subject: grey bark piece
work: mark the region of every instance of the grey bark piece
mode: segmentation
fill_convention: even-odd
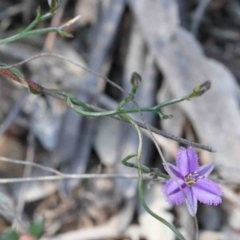
[[[102,163],[108,167],[115,167],[116,163],[116,155],[118,155],[119,149],[119,140],[118,136],[119,136],[121,132],[122,124],[121,122],[111,118],[102,118],[98,120],[98,130],[95,138],[94,145],[97,152],[100,158]]]
[[[64,145],[66,144],[70,145],[73,150],[72,152],[68,151],[70,155],[65,154],[69,162],[63,166],[61,170],[68,173],[81,173],[85,172],[92,148],[93,139],[97,125],[95,120],[87,118],[83,118],[75,113],[69,111],[69,120],[63,125],[63,129],[71,129],[75,132],[73,134],[74,138],[70,138],[62,137],[60,146],[62,146],[60,151],[65,152]],[[126,2],[115,0],[110,2],[107,10],[99,27],[95,44],[89,58],[89,68],[93,71],[99,73],[106,74],[104,67],[117,30],[119,25],[124,8]],[[81,93],[78,94],[77,98],[86,103],[95,104],[97,96],[103,89],[106,83],[91,73],[89,73],[85,78],[85,88],[90,90],[97,94],[92,98]],[[75,180],[66,180],[63,182],[64,186],[64,190],[68,192],[80,182]],[[71,144],[69,144],[69,139],[71,139]],[[74,118],[75,125],[73,125],[73,120]]]
[[[136,173],[136,169],[131,169],[121,164],[121,160],[130,154],[136,153],[138,145],[138,140],[137,133],[133,126],[110,119],[101,119],[101,126],[98,131],[96,138],[95,145],[97,151],[101,159],[101,161],[110,167],[117,166],[117,172],[127,174]],[[146,57],[144,50],[144,43],[140,33],[136,26],[134,26],[131,39],[128,55],[126,62],[125,73],[124,88],[129,92],[131,91],[130,78],[133,71],[135,71],[142,74],[142,83],[140,83],[135,99],[139,106],[152,106],[154,99],[156,88],[156,83],[155,79],[156,75],[156,70],[152,55],[148,53]],[[135,195],[136,192],[137,180],[126,179],[125,181],[117,180],[116,181],[121,191],[125,197],[131,197]],[[143,151],[141,161],[146,164],[149,160],[148,158],[150,149],[150,140],[145,136],[143,136],[144,145],[143,146]],[[150,124],[152,124],[153,118],[153,114],[144,114],[146,121]],[[133,114],[134,119],[139,119],[139,114]],[[129,103],[126,107],[130,105],[134,107],[133,103]],[[132,159],[131,161],[136,161],[136,159]]]
[[[189,118],[192,122],[199,136],[204,143],[214,146],[220,152],[217,154],[213,154],[212,158],[214,162],[229,167],[234,167],[239,164],[240,144],[240,127],[239,122],[240,116],[237,101],[238,93],[236,81],[230,72],[221,64],[215,61],[205,58],[200,46],[194,38],[186,31],[180,28],[177,29],[177,24],[176,2],[164,0],[158,1],[152,0],[150,5],[148,1],[129,1],[133,9],[141,29],[143,35],[151,51],[154,55],[158,65],[164,76],[174,96],[177,97],[187,94],[196,86],[207,80],[212,80],[212,89],[202,97],[191,101],[179,104]],[[163,24],[169,24],[169,33],[172,37],[168,37],[168,42],[163,40],[163,31],[161,27],[161,15],[169,14],[169,21]],[[148,12],[149,17],[145,17]],[[168,3],[168,8],[165,7]]]
[[[89,24],[93,24],[96,23],[97,19],[97,5],[95,0],[85,0],[81,1],[78,1],[76,5],[75,11],[75,15],[77,16],[80,15],[81,17],[81,21],[78,21],[77,24],[81,26]]]
[[[161,120],[161,124],[162,128],[168,132],[172,132],[171,133],[176,136],[181,136],[182,130],[183,125],[185,120],[184,112],[181,110],[177,104],[175,105],[171,105],[164,108],[163,109],[164,114],[171,115],[173,116],[173,118],[164,120]],[[168,81],[164,81],[157,95],[157,100],[158,104],[162,103],[162,102],[170,100],[174,98],[174,97],[167,82]]]
[[[157,240],[162,239],[163,235],[164,236],[164,240],[174,240],[176,236],[175,235],[168,227],[163,224],[160,223],[147,212],[146,211],[140,203],[138,207],[139,218],[139,222],[141,227],[144,234],[144,237],[149,240]],[[159,184],[151,183],[153,184],[149,183],[148,182],[149,186],[145,186],[144,189],[145,200],[151,210],[156,213],[170,223],[173,224],[174,218],[173,214],[168,211],[172,208],[168,202],[167,202],[161,190],[162,185],[161,187]]]
[[[178,7],[175,0],[148,0],[150,1],[140,0],[137,1],[133,0],[127,0],[142,31],[142,33],[147,43],[148,44],[153,45],[159,49],[161,49],[167,43],[168,43],[174,34],[178,26],[179,20],[178,11]]]
[[[175,97],[184,95],[190,92],[196,86],[207,80],[211,80],[212,84],[212,89],[202,97],[191,101],[179,104],[189,117],[202,141],[215,147],[220,153],[211,156],[216,163],[229,167],[233,167],[239,165],[240,143],[240,129],[239,122],[240,116],[237,99],[239,95],[237,84],[235,79],[229,71],[221,64],[216,61],[205,58],[201,52],[195,50],[198,45],[192,36],[183,29],[179,29],[174,41],[169,44],[161,53],[161,57],[158,57],[158,62],[163,72],[171,90]]]
[[[130,42],[128,57],[126,61],[124,84],[124,87],[129,93],[131,89],[130,79],[132,72],[135,71],[142,75],[142,81],[139,85],[139,87],[135,97],[135,101],[137,102],[139,106],[150,106],[154,103],[154,99],[156,87],[156,83],[155,79],[156,75],[156,70],[152,56],[149,52],[147,56],[144,50],[145,46],[143,39],[140,32],[135,24],[132,34]],[[133,126],[121,123],[122,127],[119,136],[121,144],[120,147],[120,152],[117,157],[120,157],[119,162],[123,159],[130,154],[136,153],[138,146],[139,139],[138,138],[137,133]],[[126,197],[130,197],[136,193],[137,181],[129,179],[125,181],[120,181],[117,179],[116,181],[119,186]],[[143,135],[143,149],[141,158],[141,162],[146,165],[149,161],[148,157],[150,153],[150,148],[151,144],[149,138]],[[132,169],[125,166],[119,163],[117,170],[120,173],[136,173],[136,169]],[[153,114],[143,114],[146,120],[149,124],[153,124]],[[139,114],[135,114],[133,119],[139,120],[140,118]],[[131,161],[136,161],[136,159],[132,159]],[[134,106],[132,103],[130,105]]]

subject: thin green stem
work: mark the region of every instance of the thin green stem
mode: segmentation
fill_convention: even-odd
[[[66,97],[67,101],[67,104],[76,112],[84,116],[93,117],[103,117],[117,115],[121,115],[125,116],[123,118],[127,119],[126,114],[127,113],[132,113],[136,112],[136,109],[133,109],[133,111],[129,110],[120,109],[107,111],[103,112],[92,112],[92,109],[91,109],[86,105],[82,102],[74,98],[69,97],[67,94],[63,93],[60,94],[65,97]],[[146,108],[143,108],[143,112],[145,110],[149,111],[149,108],[145,109]],[[79,105],[81,108],[79,108],[75,105]],[[84,109],[81,109],[82,107]],[[140,110],[142,110],[141,108]]]
[[[141,131],[139,127],[128,115],[124,114],[121,115],[121,116],[132,123],[136,130],[138,134],[139,140],[139,142],[137,154],[131,155],[129,155],[126,161],[135,156],[137,157],[137,165],[139,177],[138,180],[138,192],[141,204],[148,213],[171,229],[176,235],[180,240],[185,240],[185,239],[181,233],[175,228],[175,226],[168,222],[164,219],[159,216],[153,212],[151,210],[147,205],[144,198],[143,187],[143,178],[142,174],[143,172],[141,163],[140,165],[140,160],[142,148],[142,136]]]
[[[139,109],[126,109],[122,109],[118,110],[118,113],[127,113],[125,114],[130,113],[135,113],[139,112]],[[155,112],[155,109],[152,107],[142,107],[144,108],[140,108],[141,111],[144,112]]]
[[[121,101],[118,105],[117,110],[119,110],[125,105],[129,102],[134,100],[136,92],[137,92],[139,82],[141,82],[141,76],[137,73],[135,71],[132,75],[131,80],[130,79],[132,86],[132,90],[128,97],[127,97]]]
[[[53,16],[52,13],[43,14],[45,15],[39,17],[37,12],[37,15],[34,21],[25,29],[24,30],[23,32],[27,32],[31,30],[36,26],[37,26],[37,24],[41,22],[51,18]]]
[[[142,144],[142,136],[141,131],[139,127],[134,121],[133,119],[126,114],[122,114],[120,115],[123,119],[124,118],[130,122],[132,125],[133,123],[133,125],[137,132],[139,138],[139,142],[138,147],[137,154],[136,156],[138,160],[141,156],[143,142]]]
[[[192,94],[187,94],[189,95],[186,95],[182,97],[181,97],[168,101],[162,103],[153,107],[153,108],[155,111],[159,110],[164,107],[174,104],[187,100],[189,100]]]
[[[143,184],[141,171],[139,168],[139,175],[138,186],[138,190],[140,201],[145,210],[152,216],[156,219],[164,224],[172,230],[180,240],[185,240],[184,236],[175,228],[175,226],[168,222],[152,211],[151,210],[147,205],[144,198],[143,188]]]
[[[143,173],[155,175],[155,178],[160,177],[165,179],[169,179],[169,176],[166,174],[160,172],[156,169],[150,168],[146,166],[142,165],[140,165],[141,170]],[[136,164],[128,161],[131,159],[138,156],[136,155],[138,154],[131,154],[133,155],[128,155],[127,157],[122,160],[122,164],[126,165],[125,166],[137,169],[139,169],[139,168],[138,164]]]
[[[52,32],[57,32],[61,34],[66,34],[58,27],[49,27],[49,28],[33,30],[25,32],[25,31],[10,37],[0,40],[0,45],[2,45],[19,40],[20,39],[35,35],[40,35]]]
[[[158,114],[160,116],[158,117],[164,118],[167,116],[161,112],[160,109],[166,106],[184,101],[188,99],[190,95],[190,94],[183,97],[171,100],[155,106],[153,107],[145,107],[138,109],[125,109],[121,108],[121,110],[118,106],[117,110],[110,111],[106,111],[106,112],[99,115],[93,112],[89,115],[92,117],[97,116],[95,117],[104,116],[110,116],[114,115],[123,114],[135,113],[139,112],[139,109],[142,112],[154,112]],[[71,98],[71,101],[76,105],[83,107],[85,109],[89,109],[90,111],[90,108],[82,102],[75,98]],[[127,100],[128,101],[122,101],[123,105],[125,105],[125,103],[129,101],[128,97]],[[64,96],[67,97],[66,93]],[[87,114],[86,112],[83,114]],[[94,110],[92,109],[91,109],[92,111]],[[122,105],[121,106],[122,108]]]

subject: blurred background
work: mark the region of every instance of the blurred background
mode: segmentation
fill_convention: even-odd
[[[137,72],[143,77],[135,99],[141,107],[153,106],[162,102],[188,94],[195,87],[207,80],[211,81],[213,88],[201,97],[165,108],[163,113],[173,115],[173,119],[163,120],[153,113],[144,114],[146,121],[150,124],[171,134],[214,147],[218,152],[198,151],[201,165],[213,161],[216,167],[214,173],[224,191],[224,202],[219,207],[200,205],[197,215],[201,240],[240,239],[240,159],[240,119],[239,104],[240,56],[240,1],[233,0],[66,0],[61,0],[56,14],[49,20],[40,23],[37,28],[62,25],[77,15],[81,15],[80,20],[65,29],[74,38],[64,38],[56,33],[23,39],[0,47],[0,61],[5,64],[13,64],[43,52],[59,54],[108,78],[129,92],[131,91],[130,77],[133,72]],[[38,96],[31,94],[20,85],[1,77],[0,86],[0,156],[40,164],[68,174],[136,174],[137,172],[122,165],[120,160],[136,151],[138,140],[136,133],[132,126],[108,117],[95,119],[80,116],[67,107],[65,103],[47,96]],[[108,239],[151,240],[159,239],[172,240],[177,239],[170,230],[150,216],[141,206],[137,196],[137,180],[120,178],[98,178],[92,179],[72,179],[57,181],[33,181],[25,183],[0,184],[0,233],[14,225],[22,235],[34,219],[42,217],[44,224],[44,234],[41,239],[56,240]],[[47,88],[64,91],[84,102],[107,109],[115,109],[125,95],[101,78],[62,59],[50,56],[36,59],[17,67],[26,77]],[[22,31],[35,19],[37,9],[40,5],[42,13],[49,12],[48,0],[0,1],[0,38],[2,39]],[[145,196],[150,208],[159,215],[176,226],[188,240],[194,239],[194,223],[184,205],[173,207],[166,202],[161,189],[162,181],[145,181]],[[49,176],[54,174],[38,168],[0,161],[0,178],[15,178]],[[144,134],[142,161],[145,165],[162,169],[162,161],[148,135]],[[180,143],[165,138],[159,135],[155,136],[163,151],[167,161],[173,162]],[[141,120],[136,113],[133,118]],[[129,103],[126,107],[130,108],[135,107]]]

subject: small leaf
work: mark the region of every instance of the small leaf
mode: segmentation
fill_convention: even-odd
[[[11,79],[12,80],[16,81],[20,83],[25,87],[28,88],[28,85],[23,76],[19,71],[14,68],[2,68],[4,69],[0,69],[0,74],[1,74]],[[0,66],[7,66],[6,64],[0,63]]]
[[[31,224],[29,228],[29,233],[33,236],[37,238],[41,237],[42,233],[43,235],[44,229],[44,221],[42,216],[40,216],[36,218]]]
[[[28,85],[23,76],[19,71],[13,68],[9,68],[8,70],[14,74],[14,75],[18,77],[21,83],[24,87],[28,88]]]
[[[39,21],[41,17],[41,7],[38,7],[36,11],[37,15],[36,13],[36,20],[38,20]]]
[[[62,31],[58,31],[59,33],[62,37],[73,38],[73,35],[67,32],[60,30]]]

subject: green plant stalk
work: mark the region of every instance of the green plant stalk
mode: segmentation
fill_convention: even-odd
[[[192,92],[191,94],[186,95],[182,97],[181,97],[168,101],[162,103],[153,107],[152,110],[153,108],[156,112],[157,111],[163,108],[164,107],[174,104],[179,103],[186,100],[190,100],[192,96]]]
[[[156,219],[161,222],[173,231],[180,240],[185,240],[184,236],[171,224],[152,211],[151,210],[147,205],[144,198],[143,187],[143,183],[141,169],[138,170],[139,175],[138,182],[138,192],[140,201],[145,210],[152,216]]]
[[[84,116],[95,117],[101,117],[117,115],[135,113],[139,113],[139,111],[144,112],[152,112],[157,113],[159,117],[164,119],[169,118],[169,116],[162,113],[161,109],[167,106],[191,99],[202,95],[203,93],[201,92],[206,84],[211,84],[207,82],[206,82],[201,85],[197,87],[195,87],[191,93],[181,97],[167,101],[153,107],[145,107],[137,109],[122,109],[122,105],[123,107],[128,102],[133,100],[137,89],[137,86],[133,86],[132,92],[130,93],[128,97],[118,104],[117,109],[115,110],[106,111],[102,112],[97,112],[92,109],[90,105],[84,103],[75,98],[70,97],[70,96],[63,92],[58,91],[60,92],[54,90],[55,93],[58,93],[65,97],[71,105],[74,111]],[[81,109],[77,108],[76,106],[79,106],[84,109]],[[211,87],[209,85],[209,87],[206,91]]]
[[[158,114],[161,118],[165,118],[169,116],[162,113],[160,109],[166,106],[184,101],[197,96],[198,92],[194,88],[194,91],[188,95],[165,102],[160,104],[153,107],[146,107],[135,109],[122,109],[121,107],[128,102],[133,100],[136,92],[136,87],[134,87],[132,91],[126,99],[121,102],[118,106],[116,110],[113,110],[101,112],[97,112],[93,109],[91,105],[84,103],[73,97],[72,97],[64,92],[57,90],[51,89],[47,89],[34,82],[30,80],[25,80],[25,82],[23,77],[20,78],[13,70],[15,69],[8,70],[6,69],[0,69],[0,74],[1,74],[13,80],[23,84],[26,87],[24,83],[28,84],[27,88],[34,94],[43,94],[48,93],[46,94],[54,95],[65,99],[70,107],[76,112],[84,116],[93,117],[101,117],[133,113],[139,113],[139,111],[144,112],[154,112]],[[42,29],[30,31],[31,32],[22,33],[22,35],[28,34],[32,32],[38,32],[39,34],[43,33],[42,31],[48,32],[49,31],[51,32],[53,29],[57,31],[61,31],[60,28],[49,28],[47,29]],[[8,39],[3,39],[3,41]],[[12,36],[15,37],[17,36]],[[0,44],[1,45],[1,40]]]
[[[137,92],[138,86],[137,82],[142,80],[141,79],[140,75],[135,72],[132,75],[130,82],[131,82],[132,86],[132,90],[128,97],[127,97],[121,101],[118,105],[117,110],[119,110],[125,105],[129,102],[134,100],[136,92]]]
[[[161,117],[165,116],[159,111],[160,106],[164,107],[179,102],[186,100],[186,96],[180,98],[165,102],[159,105],[152,107],[145,107],[138,109],[122,109],[117,108],[116,110],[112,110],[103,112],[95,112],[89,105],[82,102],[75,98],[70,97],[70,96],[63,92],[59,92],[55,90],[53,90],[54,93],[58,93],[65,97],[67,100],[69,106],[76,112],[84,116],[93,117],[103,117],[117,115],[121,114],[138,113],[139,111],[144,112],[155,112],[159,113]],[[79,106],[85,110],[80,109],[75,106]]]
[[[31,30],[39,23],[46,20],[51,18],[53,15],[52,13],[48,13],[43,15],[44,16],[38,16],[38,12],[37,11],[37,15],[35,19],[31,24],[30,22],[30,24],[26,29],[25,28],[23,32],[26,32]]]
[[[142,172],[148,174],[156,173],[159,178],[160,177],[166,179],[166,180],[169,179],[169,175],[162,173],[154,171],[156,170],[151,168],[150,168],[146,166],[142,165],[138,166],[140,165],[134,163],[128,162],[131,158],[137,157],[137,155],[135,154],[131,154],[133,155],[128,155],[127,157],[122,160],[122,164],[126,165],[125,166],[137,169],[139,169],[140,166]]]
[[[139,127],[129,116],[125,114],[121,114],[121,117],[125,118],[127,120],[132,123],[136,130],[138,134],[139,142],[137,153],[138,154],[133,155],[129,155],[128,160],[133,157],[135,156],[137,157],[138,175],[139,175],[138,182],[138,192],[140,201],[145,210],[152,216],[159,221],[164,224],[172,230],[180,240],[185,240],[185,239],[181,233],[171,224],[164,219],[159,216],[155,213],[151,211],[151,210],[147,205],[144,198],[143,186],[142,167],[140,163],[140,160],[142,148],[142,136],[141,131]]]
[[[67,34],[67,33],[63,31],[58,27],[49,27],[49,28],[33,30],[25,32],[25,31],[10,37],[0,40],[0,45],[8,44],[8,43],[16,41],[23,38],[30,37],[28,36],[41,35],[46,34],[52,32],[57,32],[61,34]]]
[[[201,96],[207,91],[211,88],[211,83],[210,81],[206,81],[200,85],[195,87],[191,93],[179,98],[178,98],[165,102],[154,107],[155,110],[159,110],[164,107],[167,106],[177,103],[187,100],[190,100],[192,98],[199,97]]]
[[[137,169],[139,168],[139,166],[133,163],[127,162],[132,158],[137,157],[137,154],[131,154],[133,155],[128,155],[127,157],[122,160],[122,162],[125,166]],[[142,172],[147,173],[151,173],[151,172],[150,168],[147,167],[143,165],[141,165]]]

